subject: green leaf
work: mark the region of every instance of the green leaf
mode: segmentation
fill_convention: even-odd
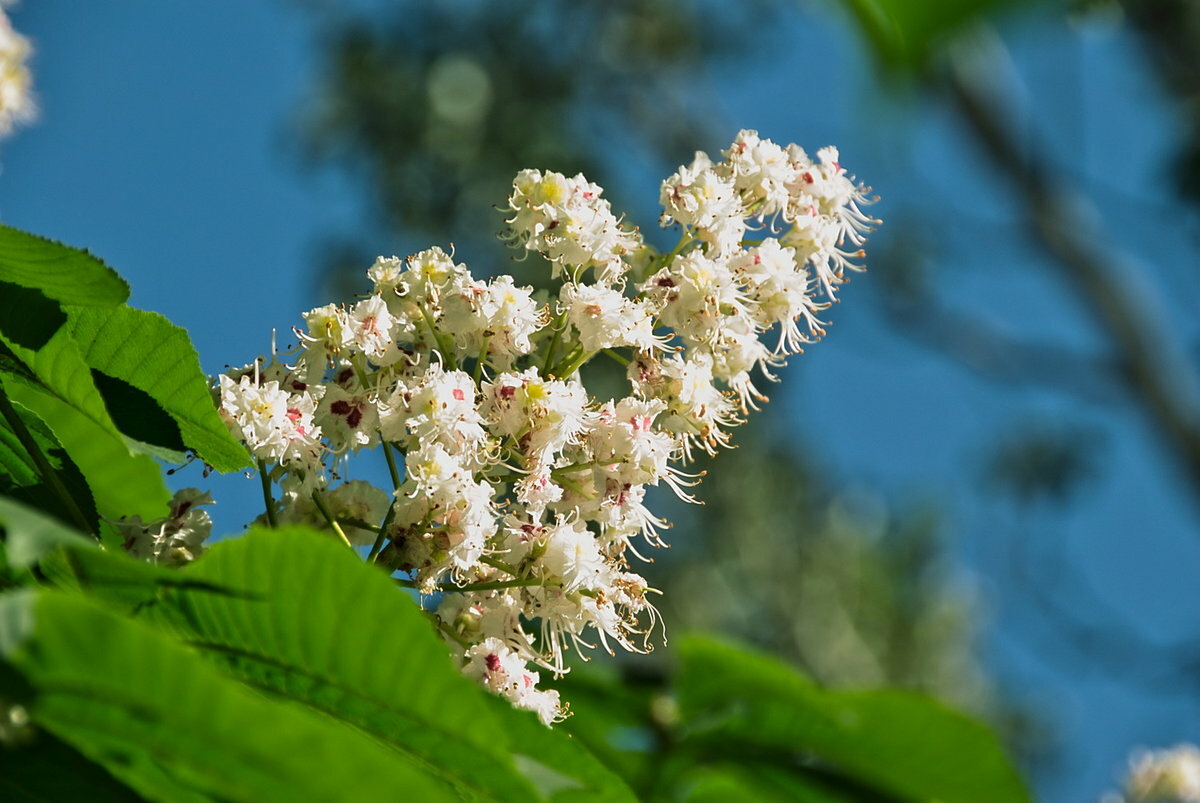
[[[150,520],[165,515],[170,496],[163,481],[161,469],[149,455],[132,455],[125,440],[108,419],[89,375],[75,374],[59,391],[52,392],[9,377],[0,381],[13,401],[33,411],[48,425],[87,481],[99,515],[114,520],[134,515]],[[55,341],[65,333],[60,332]]]
[[[4,418],[0,416],[0,490],[10,491],[14,488],[39,484],[41,479],[36,465],[12,428]],[[52,434],[42,421],[30,411],[18,405],[14,405],[14,409],[39,448],[53,468],[61,468],[61,461],[53,453],[59,446]]]
[[[635,800],[635,796],[626,784],[591,753],[580,740],[564,736],[564,729],[560,724],[553,729],[545,727],[533,712],[515,710],[505,700],[487,694],[487,701],[494,708],[499,721],[511,740],[517,764],[547,798],[560,803],[624,803]]]
[[[9,339],[27,349],[36,350],[44,346],[59,328],[66,323],[67,318],[60,304],[46,296],[40,291],[0,281],[0,329]]]
[[[95,540],[61,524],[56,520],[7,498],[0,497],[0,526],[5,530],[5,540],[9,564],[16,569],[28,568],[36,564],[44,557],[59,547],[66,547],[98,550]]]
[[[855,781],[904,798],[971,803],[1018,803],[1029,800],[1027,791],[993,734],[980,724],[921,695],[897,691],[841,692],[823,690],[774,658],[701,639],[686,639],[680,648],[683,664],[679,682],[681,708],[694,740],[751,746],[770,751],[811,756]]]
[[[691,803],[817,803],[886,803],[887,799],[876,794],[846,791],[822,784],[819,780],[777,765],[751,761],[706,763],[695,767],[687,779],[687,790],[683,798]]]
[[[940,46],[971,23],[981,19],[1005,6],[1016,4],[1020,0],[958,0],[954,2],[939,0],[843,0],[873,47],[876,57],[886,66],[898,69],[905,73],[919,73],[927,67]]]
[[[109,386],[115,404],[121,406],[122,414],[110,405],[114,420],[147,418],[143,429],[135,432],[122,426],[122,431],[136,439],[171,449],[182,448],[183,443],[195,450],[200,458],[222,472],[241,470],[251,464],[248,452],[230,433],[218,414],[197,354],[185,330],[172,324],[159,314],[124,306],[109,309],[68,307],[69,326],[87,365],[110,380]],[[164,426],[161,416],[163,411],[177,424],[177,430]],[[110,384],[118,381],[125,384],[124,388]],[[153,427],[148,421],[155,416]]]
[[[98,803],[142,800],[132,790],[118,782],[105,769],[50,733],[28,726],[5,743],[0,743],[0,761],[5,769],[0,774],[0,799],[7,801],[48,801],[85,800]],[[28,683],[8,665],[0,661],[0,711],[6,711],[11,704],[30,699],[34,693]]]
[[[74,593],[26,590],[0,596],[0,653],[32,686],[33,698],[23,701],[34,723],[64,740],[148,798],[173,800],[316,801],[407,799],[437,801],[458,799],[451,790],[422,767],[355,730],[311,710],[252,692],[162,633],[98,607]]]
[[[4,338],[9,351],[27,366],[36,378],[36,385],[13,374],[0,375],[0,379],[11,398],[35,413],[46,423],[87,480],[100,515],[112,519],[135,515],[150,519],[163,515],[169,496],[156,463],[145,455],[133,455],[121,434],[113,423],[92,377],[92,373],[67,328],[62,328],[40,349],[32,351]]]
[[[446,647],[408,595],[397,588],[387,576],[326,535],[298,528],[251,531],[246,537],[217,544],[203,558],[180,573],[186,578],[241,590],[246,596],[220,596],[193,589],[170,589],[145,614],[173,628],[239,678],[256,687],[298,701],[366,731],[401,755],[416,756],[458,783],[463,791],[481,799],[537,799],[535,789],[557,800],[632,800],[622,783],[563,736],[494,699],[456,670]],[[535,747],[538,762],[514,761],[513,753],[531,749]]]
[[[91,372],[93,380],[115,425],[128,441],[135,441],[142,445],[150,445],[165,452],[175,452],[182,459],[182,452],[187,448],[183,441],[178,425],[149,394],[121,379],[111,376],[93,368]]]
[[[40,290],[48,297],[63,303],[84,306],[111,306],[123,303],[129,297],[129,286],[119,275],[90,253],[0,224],[0,281]]]

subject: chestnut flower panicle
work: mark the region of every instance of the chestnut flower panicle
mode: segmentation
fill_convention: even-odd
[[[647,488],[664,485],[687,501],[698,478],[682,469],[699,451],[714,454],[764,397],[758,387],[777,365],[826,334],[822,316],[859,262],[864,234],[878,223],[863,213],[870,192],[847,175],[835,150],[822,148],[815,163],[798,146],[783,147],[743,130],[717,163],[702,152],[661,184],[662,224],[679,229],[677,246],[662,254],[612,210],[599,187],[580,176],[525,169],[513,181],[506,238],[526,253],[544,258],[559,285],[547,300],[507,276],[479,280],[449,251],[434,247],[408,257],[379,257],[367,272],[373,292],[351,306],[329,304],[306,312],[291,366],[277,357],[228,372],[218,382],[220,414],[281,490],[268,504],[267,522],[302,522],[329,529],[409,587],[441,599],[432,615],[466,675],[550,724],[567,712],[556,691],[538,689],[543,673],[562,674],[570,650],[647,651],[658,618],[647,582],[632,569],[645,546],[662,546],[667,522],[646,507]],[[610,358],[623,364],[629,390],[619,398],[595,399],[580,371],[590,360]],[[388,493],[360,480],[342,481],[355,452],[381,447],[394,480]]]

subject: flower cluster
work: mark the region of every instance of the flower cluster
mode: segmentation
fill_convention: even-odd
[[[36,106],[33,99],[31,74],[26,63],[32,51],[29,40],[14,30],[6,13],[0,7],[0,137],[9,135],[17,125],[29,122],[36,115]]]
[[[647,489],[663,485],[686,500],[697,478],[681,468],[699,450],[713,454],[763,397],[757,384],[788,356],[825,334],[819,317],[860,256],[864,234],[876,223],[861,212],[868,191],[848,177],[830,148],[813,161],[798,147],[783,148],[744,130],[716,164],[702,153],[662,184],[663,224],[681,232],[677,246],[662,254],[612,211],[600,188],[582,177],[530,170],[517,175],[509,201],[508,240],[549,261],[558,291],[548,299],[506,277],[479,279],[445,250],[436,247],[402,259],[380,257],[367,272],[374,292],[351,305],[329,305],[306,312],[289,365],[278,355],[219,377],[220,413],[281,491],[268,505],[268,522],[302,521],[334,530],[349,546],[371,546],[368,558],[438,603],[432,615],[468,675],[519,706],[537,711],[547,724],[565,713],[556,691],[539,689],[540,671],[564,673],[566,652],[596,647],[644,652],[658,618],[646,580],[632,569],[641,548],[661,545],[665,522],[647,507]],[[349,456],[369,446],[383,449],[394,481],[391,495],[360,481],[340,482]],[[596,357],[619,362],[629,381],[623,398],[594,399],[579,371]]]
[[[209,493],[190,488],[178,491],[169,503],[169,515],[146,523],[136,516],[115,523],[124,548],[134,556],[151,563],[169,566],[181,566],[199,557],[205,550],[203,543],[211,533],[212,522],[208,513],[200,507],[215,504]]]
[[[1136,752],[1130,759],[1129,772],[1124,784],[1124,795],[1109,795],[1104,798],[1104,803],[1200,803],[1200,750],[1195,745],[1184,743],[1168,749]]]

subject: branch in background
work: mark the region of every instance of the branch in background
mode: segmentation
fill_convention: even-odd
[[[1080,194],[1061,180],[1036,156],[1042,149],[1021,147],[992,72],[985,63],[958,57],[944,73],[945,86],[979,145],[1004,177],[1010,180],[1027,213],[1027,224],[1075,288],[1100,327],[1114,344],[1122,378],[1166,449],[1176,460],[1195,492],[1192,500],[1200,507],[1200,384],[1181,349],[1167,337],[1155,312],[1128,278],[1131,266],[1103,236],[1086,211],[1086,203]]]
[[[1122,400],[1124,384],[1117,367],[1098,357],[1093,357],[1056,344],[1013,337],[999,328],[984,322],[976,315],[955,310],[930,297],[926,297],[916,304],[888,304],[887,313],[900,332],[954,360],[981,378],[1011,387],[1018,384],[1052,389],[1091,403],[1108,405]]]

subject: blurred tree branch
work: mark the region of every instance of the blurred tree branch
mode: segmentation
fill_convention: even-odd
[[[1200,384],[1181,347],[1167,335],[1142,288],[1129,279],[1135,268],[1104,236],[1085,211],[1089,207],[1084,197],[1051,169],[1037,154],[1045,152],[1037,147],[1022,147],[1013,127],[995,74],[977,54],[965,56],[960,52],[950,58],[949,67],[942,74],[945,89],[961,113],[969,131],[1000,174],[1007,178],[1021,202],[1030,232],[1046,249],[1113,345],[1121,379],[1145,413],[1145,418],[1191,483],[1193,503],[1200,504]]]

